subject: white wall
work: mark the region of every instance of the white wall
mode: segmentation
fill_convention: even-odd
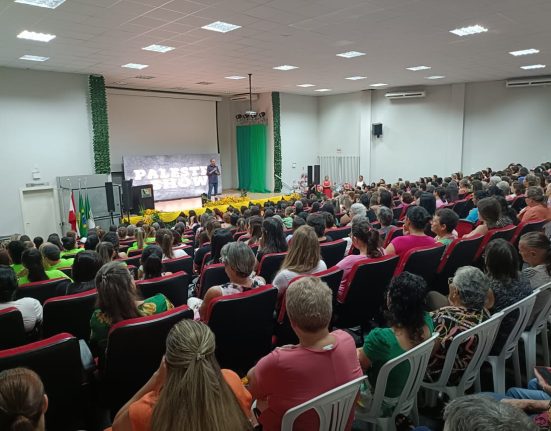
[[[0,235],[7,235],[16,232],[23,232],[19,190],[32,180],[32,169],[38,167],[42,177],[40,181],[48,182],[55,187],[55,176],[93,174],[93,161],[88,96],[88,76],[83,75],[13,69],[0,67],[0,177],[2,184],[0,191]]]

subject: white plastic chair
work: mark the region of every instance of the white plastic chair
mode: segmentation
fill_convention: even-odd
[[[282,419],[281,431],[292,431],[295,419],[305,412],[312,409],[318,414],[320,424],[319,431],[344,431],[348,421],[362,382],[367,378],[362,376],[316,397],[302,404],[287,410]]]
[[[420,385],[424,388],[439,392],[444,392],[452,399],[465,395],[465,391],[473,385],[476,379],[482,364],[487,357],[492,347],[503,316],[501,312],[495,314],[488,320],[479,324],[474,327],[455,336],[446,353],[446,356],[439,379],[435,382],[427,382],[423,381]],[[472,336],[477,337],[478,342],[472,357],[459,382],[456,386],[448,386],[448,382],[452,372],[458,349],[467,340]]]
[[[548,342],[547,325],[549,315],[551,311],[551,295],[548,290],[551,289],[551,282],[535,290],[537,297],[536,301],[538,304],[545,300],[545,304],[535,318],[531,327],[525,330],[521,335],[524,347],[526,370],[526,377],[528,381],[533,377],[536,364],[536,346],[537,336],[541,333],[542,344],[544,356],[544,361],[546,366],[550,366],[550,359]],[[518,364],[518,351],[516,352],[517,358],[515,361],[515,376],[520,374],[520,367]],[[516,381],[517,386],[521,386],[520,380]]]
[[[502,310],[503,316],[502,325],[509,314],[516,313],[517,317],[515,324],[510,330],[509,335],[500,352],[496,355],[489,355],[485,361],[489,363],[492,369],[494,392],[502,394],[505,393],[505,370],[506,360],[513,356],[515,371],[515,378],[520,382],[520,368],[518,364],[519,359],[517,349],[519,340],[529,321],[533,307],[537,297],[537,291],[514,304]],[[476,391],[480,393],[480,376],[477,374],[476,387]]]
[[[439,334],[435,332],[431,337],[422,343],[410,350],[384,364],[379,373],[377,379],[369,410],[365,412],[356,411],[356,420],[368,422],[371,427],[388,431],[395,431],[395,417],[399,414],[408,415],[413,414],[415,423],[417,420],[417,409],[416,400],[420,385],[426,372],[427,366],[437,338]],[[410,372],[407,379],[404,384],[400,397],[392,399],[385,398],[386,386],[389,375],[396,367],[402,364],[405,366],[407,362],[410,368]],[[383,401],[392,401],[393,409],[392,414],[384,416],[383,411]]]

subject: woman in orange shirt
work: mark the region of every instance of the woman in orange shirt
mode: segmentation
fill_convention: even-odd
[[[519,214],[518,218],[523,222],[544,220],[551,221],[551,208],[548,208],[547,203],[547,199],[542,188],[536,186],[532,186],[527,189],[526,196],[526,206]]]

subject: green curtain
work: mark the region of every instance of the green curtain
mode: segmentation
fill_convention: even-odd
[[[237,148],[239,189],[246,190],[250,192],[257,192],[264,193],[269,191],[266,187],[266,158],[267,130],[266,125],[262,124],[237,126]]]

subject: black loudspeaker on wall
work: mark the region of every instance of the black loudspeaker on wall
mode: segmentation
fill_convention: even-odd
[[[314,165],[314,183],[317,184],[321,184],[320,173],[320,165]]]
[[[375,135],[378,139],[382,134],[383,136],[383,127],[382,123],[373,123],[372,126],[372,134]]]
[[[307,182],[309,186],[312,184],[313,184],[313,165],[312,167],[311,165],[307,167]]]
[[[133,197],[132,188],[133,180],[123,180],[122,185],[122,198],[124,209],[127,212],[134,209],[133,206]]]
[[[113,187],[113,183],[111,182],[106,182],[105,185],[106,196],[107,204],[107,208],[109,213],[115,212],[115,204]]]

